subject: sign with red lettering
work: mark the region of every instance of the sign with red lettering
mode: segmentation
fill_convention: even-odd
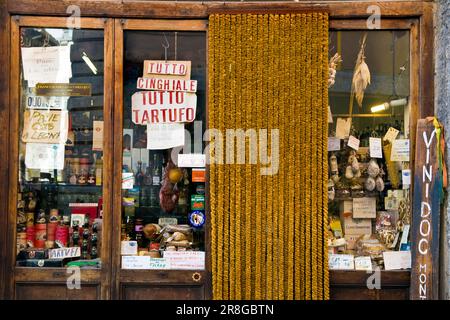
[[[165,79],[153,77],[149,77],[147,78],[138,78],[137,83],[137,89],[147,90],[168,91],[177,91],[190,92],[195,93],[197,90],[197,80],[171,79]]]
[[[190,122],[194,121],[196,112],[197,97],[195,93],[168,91],[140,91],[132,95],[132,121],[136,124],[176,123]]]
[[[153,77],[156,75],[161,78],[168,79],[184,79],[189,80],[191,72],[191,61],[175,61],[145,60],[144,63],[143,77]]]
[[[443,182],[439,167],[439,152],[440,138],[433,122],[426,119],[419,119],[417,125],[414,179],[414,189],[411,236],[412,248],[412,258],[411,281],[410,297],[414,300],[433,300],[439,298],[439,251],[440,207],[440,197]]]

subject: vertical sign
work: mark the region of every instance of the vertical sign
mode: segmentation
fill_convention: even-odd
[[[439,156],[437,132],[432,122],[425,119],[419,119],[417,126],[414,180],[414,190],[412,220],[412,260],[411,281],[410,298],[414,300],[427,300],[438,299],[439,267],[439,230],[440,208],[440,197],[442,185],[442,178],[439,171],[439,165],[438,156]]]

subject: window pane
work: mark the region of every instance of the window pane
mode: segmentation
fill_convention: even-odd
[[[204,263],[205,179],[204,167],[197,169],[177,167],[177,154],[172,147],[185,145],[185,149],[179,153],[192,153],[201,154],[203,150],[203,133],[205,129],[205,110],[206,42],[205,33],[194,32],[125,31],[124,86],[123,178],[122,253],[124,257],[122,268],[129,268],[126,255],[138,255],[159,258],[158,263],[150,267],[147,263],[145,268],[165,268],[176,269],[180,266],[169,266],[167,260],[169,255],[178,255],[181,261],[190,254],[196,262]],[[138,105],[142,107],[139,112]]]
[[[78,260],[78,265],[100,266],[100,256],[102,215],[103,127],[103,82],[104,42],[102,30],[77,30],[46,28],[21,28],[21,86],[19,156],[19,179],[17,241],[17,265],[22,266],[61,266],[76,263],[72,260]],[[41,261],[35,260],[28,250],[38,250],[34,258],[53,258]],[[79,249],[67,250],[44,250],[72,247]],[[61,261],[67,255],[75,257]]]

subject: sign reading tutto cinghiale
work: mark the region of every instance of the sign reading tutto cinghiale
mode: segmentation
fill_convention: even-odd
[[[414,300],[424,300],[439,299],[439,294],[438,286],[439,280],[439,247],[440,197],[442,189],[442,178],[439,167],[439,150],[440,138],[438,129],[436,129],[432,119],[419,119],[417,125],[414,182],[414,190],[412,220],[412,260],[411,281],[410,298]]]

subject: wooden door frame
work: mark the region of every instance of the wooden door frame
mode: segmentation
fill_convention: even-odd
[[[121,233],[122,203],[122,191],[121,184],[122,160],[123,112],[123,66],[124,44],[124,31],[130,30],[149,31],[183,31],[204,32],[207,40],[207,20],[173,20],[151,19],[144,20],[136,19],[115,19],[115,52],[114,63],[115,73],[115,80],[114,135],[114,159],[116,159],[114,166],[114,185],[113,190],[114,194],[113,207],[114,217],[113,230],[112,234],[118,235]],[[126,287],[126,284],[134,285],[138,284],[142,286],[155,284],[156,283],[180,286],[203,286],[205,298],[210,298],[211,274],[210,250],[206,249],[206,268],[203,272],[199,270],[191,271],[169,270],[121,270],[120,237],[114,237],[112,245],[112,295],[113,299],[120,299],[124,298],[122,285]],[[209,228],[207,223],[205,235],[205,247],[210,248],[209,237]],[[193,280],[193,275],[194,271],[200,273],[202,279],[198,282]],[[206,115],[207,113],[207,96],[206,98]],[[208,86],[206,80],[206,96]],[[208,217],[209,213],[207,208],[206,214]],[[207,192],[207,202],[209,192]],[[207,78],[207,69],[205,77]]]
[[[99,1],[74,0],[69,3],[78,6],[83,17],[94,17],[166,19],[207,19],[210,12],[217,10],[232,10],[237,11],[260,10],[268,7],[272,9],[289,10],[302,8],[327,7],[330,17],[330,26],[341,20],[364,19],[368,18],[367,8],[371,5],[377,5],[381,7],[382,21],[387,18],[400,20],[411,19],[418,19],[418,28],[416,33],[420,46],[418,50],[419,62],[417,66],[419,89],[419,107],[417,111],[417,117],[421,118],[434,114],[434,48],[433,11],[434,5],[432,0],[393,0],[387,1],[379,0],[347,1],[331,0],[327,1],[283,2],[217,2],[213,1],[203,2],[171,2],[157,1],[107,0]],[[68,17],[66,1],[42,0],[0,0],[0,28],[6,32],[0,33],[0,142],[4,162],[0,162],[0,210],[6,217],[8,212],[9,178],[11,171],[9,158],[11,125],[9,121],[10,113],[13,108],[9,95],[11,85],[9,75],[11,68],[10,62],[11,52],[10,41],[11,19],[12,15],[32,15]],[[7,238],[7,230],[12,221],[3,218],[0,225],[0,297],[11,297],[9,280],[13,275],[8,254],[12,245]]]
[[[16,254],[16,228],[19,149],[19,125],[20,86],[20,27],[28,27],[67,28],[67,19],[63,17],[54,17],[12,16],[10,23],[11,32],[10,37],[10,65],[11,65],[9,82],[10,86],[9,97],[9,141],[8,164],[9,172],[8,197],[7,252],[6,263],[7,269],[6,289],[6,297],[11,299],[15,298],[15,288],[17,283],[47,283],[51,284],[60,283],[66,283],[68,276],[63,268],[24,268],[15,266]],[[113,96],[112,83],[113,23],[113,19],[81,18],[81,29],[95,29],[104,30],[104,92],[103,96],[104,136],[103,172],[109,172],[112,167],[112,108]],[[102,236],[102,245],[99,253],[103,263],[101,270],[81,270],[81,284],[97,284],[100,288],[100,298],[109,299],[110,266],[111,210],[112,180],[109,174],[104,174],[102,193],[104,201],[103,205],[104,213]]]

